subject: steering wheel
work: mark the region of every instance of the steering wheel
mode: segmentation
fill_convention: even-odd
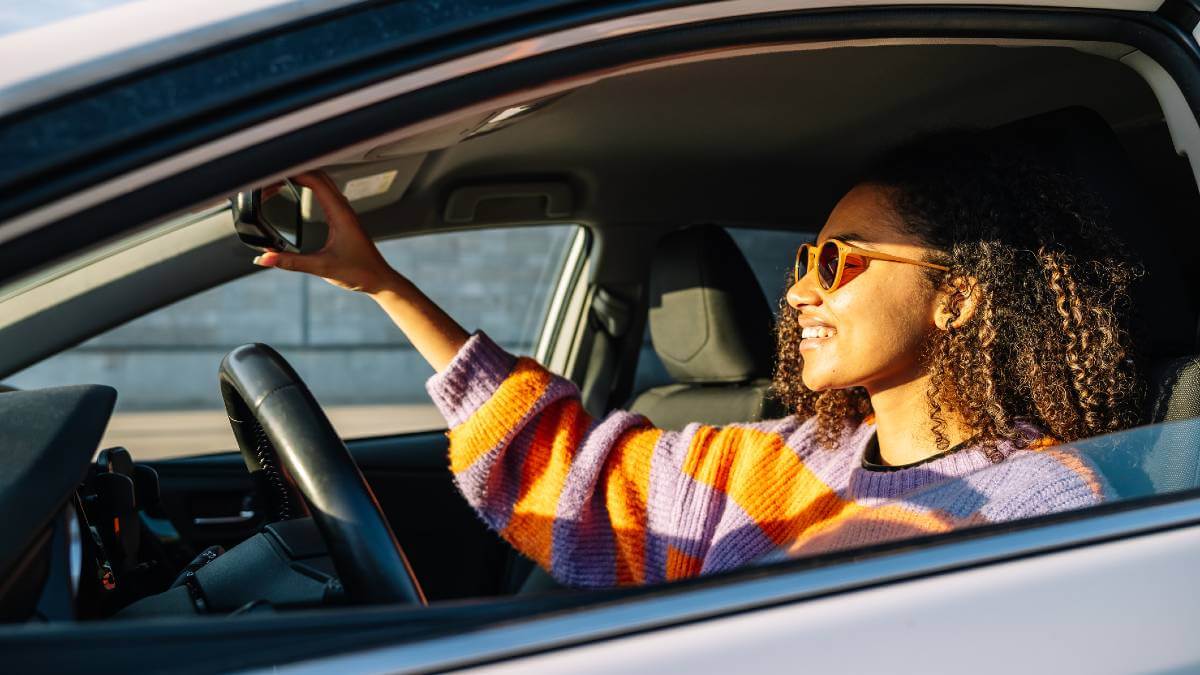
[[[223,358],[219,372],[221,393],[242,454],[276,520],[310,514],[323,537],[340,580],[350,599],[358,603],[425,603],[424,594],[373,493],[347,449],[303,381],[280,354],[267,345],[257,343],[238,346]]]

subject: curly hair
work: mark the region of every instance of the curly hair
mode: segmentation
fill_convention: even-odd
[[[977,297],[975,313],[961,326],[936,333],[922,356],[930,377],[926,398],[939,451],[948,451],[947,414],[959,415],[994,461],[1002,459],[997,443],[1008,439],[1020,447],[1027,443],[1015,426],[1016,419],[1028,420],[1064,443],[1130,426],[1135,420],[1142,389],[1134,369],[1127,321],[1130,286],[1140,273],[1107,225],[1107,212],[1082,182],[1038,162],[1036,149],[993,141],[985,132],[954,131],[921,138],[892,151],[855,182],[880,186],[909,233],[937,252],[928,261],[950,267],[949,271],[927,270],[928,282],[949,292],[957,281],[972,280]],[[778,325],[774,394],[801,417],[817,416],[817,437],[825,447],[835,447],[848,425],[860,423],[872,410],[864,388],[812,391],[801,380],[800,330],[795,310],[782,301]],[[944,308],[955,318],[955,306]]]

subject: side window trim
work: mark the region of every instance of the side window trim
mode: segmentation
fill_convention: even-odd
[[[590,233],[585,226],[580,225],[563,262],[534,350],[534,358],[556,372],[561,372],[564,365],[556,362],[563,357],[562,349],[557,349],[566,328],[578,319],[578,309],[574,300],[589,262],[590,244]]]

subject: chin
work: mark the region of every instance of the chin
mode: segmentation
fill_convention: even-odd
[[[810,374],[807,370],[802,373],[802,381],[805,387],[811,391],[818,392],[836,388],[830,381],[829,377],[823,374]]]
[[[801,379],[805,387],[810,390],[816,392],[841,389],[849,389],[860,385],[857,382],[847,381],[843,378],[839,378],[827,371],[811,371],[806,368],[801,372]]]

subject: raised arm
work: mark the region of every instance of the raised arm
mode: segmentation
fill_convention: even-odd
[[[294,181],[313,190],[331,222],[325,247],[313,254],[263,253],[255,263],[314,274],[339,287],[370,294],[437,372],[426,386],[450,426],[450,466],[464,496],[490,526],[566,584],[585,586],[650,583],[698,575],[710,564],[722,568],[765,552],[792,533],[795,522],[777,521],[771,506],[782,494],[788,504],[802,505],[819,501],[808,473],[791,470],[800,462],[778,433],[733,426],[721,429],[692,424],[682,432],[657,430],[644,416],[618,411],[598,421],[584,411],[575,385],[526,358],[513,357],[481,333],[470,336],[456,322],[387,263],[361,227],[351,207],[324,174],[299,175]],[[790,476],[788,483],[763,492],[753,479],[766,469]],[[732,552],[711,551],[715,537],[738,543]],[[761,515],[768,529],[762,530],[752,521]],[[727,498],[742,506],[728,509]]]
[[[390,267],[361,227],[349,203],[325,174],[316,172],[297,176],[293,182],[311,189],[329,219],[329,234],[324,247],[312,254],[265,253],[255,259],[255,264],[314,274],[339,287],[368,294],[379,304],[438,374],[430,380],[429,391],[450,425],[450,462],[464,495],[492,527],[562,580],[586,586],[641,582],[645,579],[647,518],[652,459],[661,434],[644,417],[623,413],[597,423],[582,410],[575,386],[526,359],[516,359],[481,334],[471,338],[455,321],[400,273]],[[658,504],[671,504],[678,466],[657,472]],[[669,517],[665,505],[654,515],[661,520]],[[699,572],[691,566],[680,570],[680,577]]]
[[[466,331],[410,281],[390,266],[363,230],[351,206],[332,181],[322,171],[297,175],[292,181],[312,190],[328,219],[329,230],[326,242],[319,251],[308,254],[268,252],[255,258],[255,264],[313,274],[336,286],[367,294],[384,310],[436,372],[444,369],[468,338]]]

